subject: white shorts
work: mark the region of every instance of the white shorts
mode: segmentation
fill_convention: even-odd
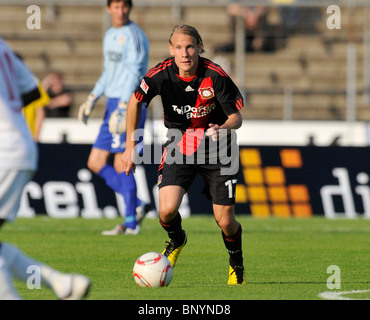
[[[17,212],[18,212],[23,191],[24,188],[28,182],[32,179],[34,172],[29,170],[20,170],[22,171],[14,170],[0,170],[0,219],[5,220],[10,222],[15,220]]]

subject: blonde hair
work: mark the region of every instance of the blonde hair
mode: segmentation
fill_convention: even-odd
[[[183,24],[177,24],[173,29],[171,35],[169,39],[169,42],[172,46],[172,38],[174,34],[178,32],[179,33],[191,36],[192,37],[197,40],[196,41],[198,46],[201,47],[201,53],[205,53],[203,41],[199,33],[195,27],[189,25]]]

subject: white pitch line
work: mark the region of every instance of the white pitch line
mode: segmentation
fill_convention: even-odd
[[[354,290],[352,291],[333,292],[329,291],[323,292],[318,294],[319,297],[323,299],[332,300],[370,300],[368,299],[358,299],[346,297],[343,297],[343,295],[354,294],[359,293],[363,293],[370,292],[370,290]]]

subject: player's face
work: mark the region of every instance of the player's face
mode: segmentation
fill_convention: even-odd
[[[197,45],[197,42],[195,38],[189,35],[177,32],[172,35],[170,47],[170,51],[171,55],[175,57],[175,62],[179,69],[180,77],[193,77],[196,73],[199,61],[199,55],[202,51],[201,47]]]
[[[106,8],[108,12],[111,16],[112,24],[113,27],[118,28],[128,23],[129,19],[130,7],[131,6],[127,5],[125,1],[121,1],[117,2],[112,2],[110,6]]]

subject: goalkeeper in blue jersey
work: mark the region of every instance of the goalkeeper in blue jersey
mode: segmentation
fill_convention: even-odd
[[[125,150],[126,132],[126,116],[127,102],[147,71],[149,44],[147,37],[140,27],[129,19],[130,13],[133,5],[131,0],[107,0],[107,11],[111,17],[112,27],[106,32],[103,43],[104,69],[101,76],[87,99],[80,107],[78,115],[79,120],[86,124],[97,100],[103,95],[108,98],[104,115],[104,120],[97,138],[93,145],[87,164],[89,169],[104,179],[107,185],[116,192],[122,195],[126,206],[126,211],[124,223],[115,227],[113,230],[103,231],[102,235],[136,234],[140,233],[140,222],[145,212],[145,205],[137,197],[137,188],[135,179],[132,175],[128,176],[123,172],[120,157]],[[144,128],[146,109],[143,105],[139,128]],[[110,154],[114,154],[113,167],[108,161]]]

